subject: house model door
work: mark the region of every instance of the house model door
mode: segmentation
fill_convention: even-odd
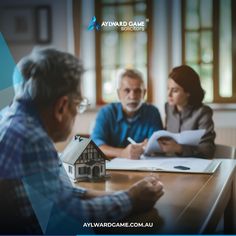
[[[98,166],[94,166],[92,170],[92,174],[93,178],[97,178],[100,177],[100,168]]]

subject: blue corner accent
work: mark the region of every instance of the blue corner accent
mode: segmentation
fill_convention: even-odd
[[[38,190],[34,189],[28,184],[24,181],[24,177],[22,180],[23,180],[24,186],[32,206],[34,210],[36,216],[41,227],[42,232],[45,234],[47,230],[48,223],[51,215],[51,211],[53,207],[53,202],[49,200],[41,194]]]
[[[67,206],[68,199],[70,199],[73,194],[72,188],[68,186],[63,188],[65,191],[61,192],[61,184],[52,184],[53,180],[58,176],[53,174],[46,171],[41,171],[35,174],[22,177],[22,182],[28,198],[30,202],[39,224],[43,233],[47,235],[65,235],[86,234],[93,234],[92,229],[83,227],[83,222],[87,220],[83,218],[83,213],[81,210],[80,200],[78,199],[77,203],[78,209],[77,207],[78,215],[71,214],[70,204]],[[48,185],[42,185],[42,178],[43,180],[48,179]]]
[[[1,77],[0,81],[0,91],[12,86],[12,78],[15,67],[15,62],[7,45],[1,32],[0,33],[0,73]],[[18,80],[15,82],[17,83],[20,81]]]

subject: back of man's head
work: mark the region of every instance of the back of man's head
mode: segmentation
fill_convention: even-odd
[[[76,96],[77,98],[81,98],[80,83],[81,75],[83,72],[83,68],[81,62],[75,57],[71,54],[53,49],[48,49],[34,50],[26,59],[30,62],[28,69],[24,68],[27,73],[28,80],[25,85],[23,94],[19,98],[25,97],[30,97],[35,104],[35,105],[39,107],[52,105],[57,99],[64,95],[71,96]]]
[[[26,83],[29,79],[30,78],[31,68],[33,65],[33,61],[27,56],[25,57],[23,57],[17,64],[14,71],[13,76],[13,85],[16,99],[19,95],[20,96],[24,89],[24,87]]]

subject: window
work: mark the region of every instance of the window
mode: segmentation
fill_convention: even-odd
[[[109,21],[116,21],[120,22],[125,21],[127,22],[132,21],[136,22],[145,21],[147,25],[144,30],[136,31],[122,31],[120,27],[106,27],[99,31],[96,31],[96,79],[97,77],[96,85],[97,103],[100,104],[112,102],[116,100],[116,78],[117,70],[123,68],[135,68],[141,71],[148,86],[151,86],[148,82],[149,60],[150,56],[147,49],[150,47],[150,36],[151,22],[150,7],[151,0],[111,0],[113,1],[104,0],[100,1],[95,1],[95,12],[98,22]],[[148,89],[147,99],[151,101],[151,89]]]
[[[99,155],[97,151],[94,155],[95,157],[95,161],[98,161],[99,159]]]
[[[78,170],[79,175],[85,175],[87,173],[87,169],[84,165],[84,167],[79,167]]]
[[[73,172],[72,166],[68,166],[68,172],[72,174]]]
[[[78,167],[78,172],[80,176],[82,173],[82,167]]]
[[[235,9],[235,2],[231,0],[183,0],[183,55],[183,63],[191,66],[200,74],[202,86],[206,92],[205,101],[208,102],[236,102],[236,87],[235,82],[236,76],[235,65],[232,64],[235,63],[236,29],[236,18],[233,14],[233,9]]]
[[[91,173],[91,168],[89,167],[87,167],[87,174],[90,175]]]
[[[115,79],[118,69],[123,68],[136,68],[142,72],[144,79],[147,84],[147,101],[152,102],[152,88],[150,76],[150,66],[152,47],[152,10],[153,0],[93,0],[87,1],[77,0],[73,0],[73,25],[75,40],[75,54],[82,58],[85,70],[82,81],[82,87],[92,105],[108,103],[116,100],[116,83]],[[99,30],[94,29],[88,30],[89,25],[94,15],[98,24],[102,24],[103,21],[131,21],[136,22],[143,21],[145,24],[144,30],[136,31],[123,31],[118,27],[103,27]]]

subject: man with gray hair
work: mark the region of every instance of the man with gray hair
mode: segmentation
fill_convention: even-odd
[[[32,62],[29,58],[25,57],[18,62],[13,74],[13,85],[15,96],[16,97],[22,92],[23,88],[29,77],[28,73]],[[10,104],[5,107],[1,110],[0,111],[0,120],[4,117],[5,113],[6,115],[9,110],[10,105],[11,107],[12,102],[11,100]]]
[[[117,221],[135,212],[142,212],[151,208],[164,192],[161,182],[153,176],[143,179],[124,191],[109,193],[79,188],[73,188],[67,176],[56,151],[53,142],[65,141],[71,131],[76,115],[82,111],[80,104],[85,105],[80,87],[80,82],[83,69],[80,61],[70,54],[53,49],[45,49],[31,53],[29,57],[30,62],[27,72],[27,81],[9,109],[8,114],[0,121],[0,187],[1,191],[0,206],[0,215],[1,221],[0,234],[67,234],[92,233],[91,229],[83,228],[83,222],[108,222]]]
[[[142,76],[140,72],[134,69],[125,69],[118,78],[118,83],[117,94],[120,102],[107,105],[100,110],[97,116],[95,126],[92,133],[92,139],[107,156],[111,158],[116,157],[121,157],[133,159],[138,159],[143,152],[146,141],[152,134],[155,131],[163,129],[161,118],[157,108],[150,104],[144,103],[144,99],[146,92],[146,90]],[[133,144],[128,142],[133,139]]]

